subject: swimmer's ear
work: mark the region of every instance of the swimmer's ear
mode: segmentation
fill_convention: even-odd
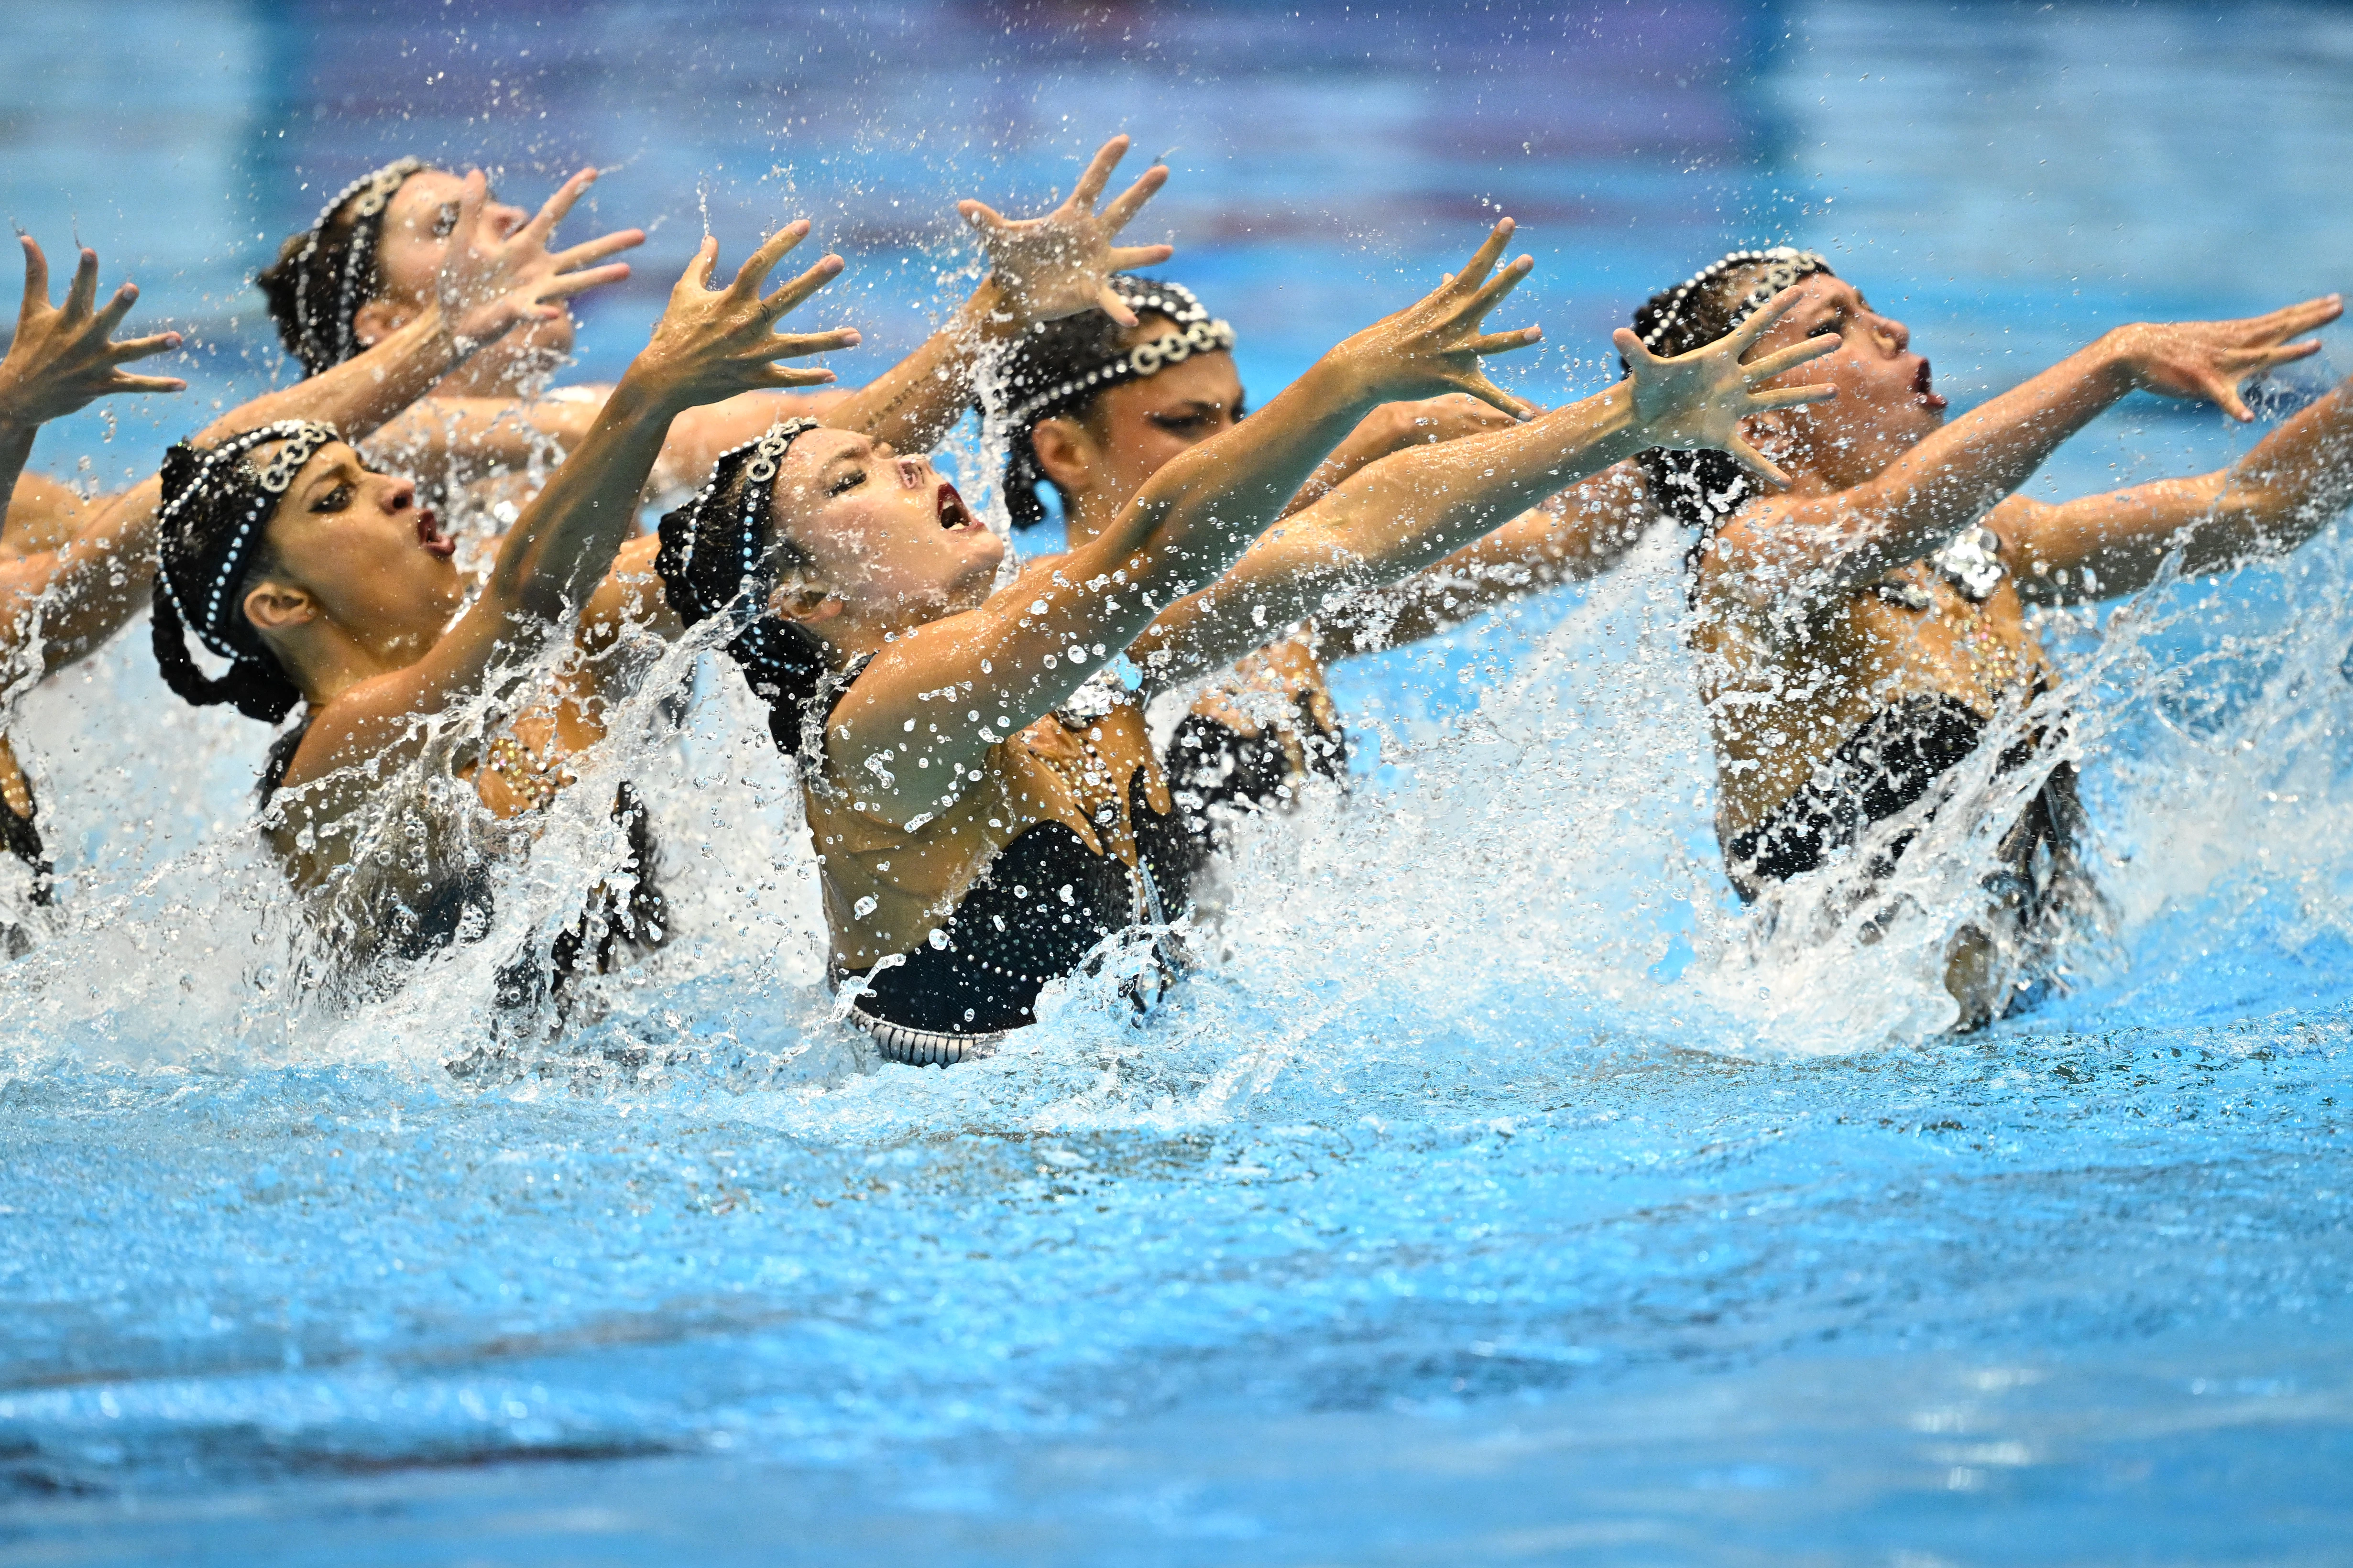
[[[363,348],[371,347],[405,324],[409,317],[405,310],[389,300],[370,300],[355,312],[353,321],[354,342]]]
[[[768,602],[770,611],[782,619],[810,625],[830,619],[841,614],[846,607],[844,603],[826,584],[797,574],[780,580]]]
[[[317,619],[322,612],[317,601],[304,589],[266,579],[248,592],[241,606],[249,622],[263,633],[281,633]]]
[[[1077,420],[1059,416],[1039,421],[1032,429],[1031,442],[1039,469],[1048,479],[1068,494],[1088,489],[1097,449],[1092,437]]]

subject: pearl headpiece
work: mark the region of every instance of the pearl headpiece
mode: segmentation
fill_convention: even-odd
[[[372,276],[383,216],[389,203],[406,180],[427,166],[420,159],[406,156],[359,178],[338,193],[319,214],[295,262],[295,310],[300,355],[309,374],[315,374],[350,359],[357,347],[353,324],[362,287]],[[332,315],[322,321],[310,298],[310,268],[333,217],[348,202],[352,207],[351,237],[337,279]]]
[[[1012,406],[1006,417],[1010,428],[1022,430],[1039,412],[1075,394],[1095,390],[1132,379],[1148,377],[1195,354],[1232,349],[1237,337],[1228,321],[1212,318],[1191,290],[1177,283],[1114,275],[1112,285],[1136,315],[1157,314],[1176,322],[1176,330],[1124,351]]]
[[[195,543],[176,538],[174,526],[205,494],[225,483],[243,484],[255,489],[223,552],[202,585],[202,605],[194,607],[181,595],[170,569],[158,572],[157,580],[184,624],[192,628],[208,649],[226,658],[243,657],[223,630],[227,596],[243,578],[269,515],[295,477],[322,447],[342,438],[332,425],[313,421],[287,419],[242,433],[200,455],[192,477],[159,514],[159,533],[166,547]],[[247,459],[253,449],[277,441],[284,444],[258,468]]]
[[[772,505],[776,479],[794,440],[820,424],[813,418],[798,417],[774,424],[757,438],[720,455],[712,474],[684,510],[690,518],[704,518],[733,458],[749,451],[751,455],[744,468],[744,482],[733,543],[740,555],[740,569],[732,600],[738,623],[758,616],[765,604],[751,604],[740,591],[743,581],[755,577],[765,545],[764,521]],[[688,528],[677,557],[676,575],[681,584],[691,584],[695,553],[702,542],[700,527]],[[718,605],[703,605],[704,616],[717,610]]]
[[[1732,309],[1730,329],[1735,328],[1778,294],[1810,275],[1831,270],[1828,262],[1818,253],[1788,247],[1732,252],[1706,267],[1674,289],[1658,321],[1642,338],[1643,347],[1653,349],[1681,320],[1686,300],[1708,285],[1745,267],[1760,266],[1763,269],[1757,285]]]

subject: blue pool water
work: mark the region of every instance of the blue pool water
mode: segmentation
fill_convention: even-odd
[[[141,630],[23,701],[11,729],[36,771],[69,894],[64,928],[0,980],[0,1563],[2318,1563],[2353,1561],[2353,1159],[2347,1147],[2353,736],[2348,543],[2335,529],[2285,563],[2158,590],[2111,619],[2048,628],[2072,679],[2114,931],[2076,956],[2069,989],[1981,1036],[1953,1040],[1928,960],[1967,871],[1919,855],[1916,916],[1876,947],[1803,946],[1752,926],[1714,867],[1704,737],[1677,633],[1679,543],[1660,536],[1612,577],[1343,671],[1359,776],[1241,846],[1223,956],[1145,1029],[1082,991],[1011,1056],[946,1074],[870,1066],[828,1017],[807,856],[775,754],[726,682],[709,681],[689,729],[624,757],[661,818],[684,935],[554,1048],[482,1056],[493,941],[344,1013],[296,994],[271,875],[241,832],[260,731],[165,697]],[[1499,206],[1523,219],[1548,348],[1514,374],[1537,396],[1590,387],[1630,302],[1736,243],[1786,237],[1830,250],[1972,400],[2123,320],[2246,312],[2344,286],[2353,248],[2353,13],[2333,7],[1780,5],[1242,7],[261,6],[224,4],[18,7],[0,100],[6,211],[58,252],[75,229],[196,341],[190,397],[94,413],[43,437],[44,467],[136,472],[205,407],[283,374],[242,279],[329,187],[397,151],[494,163],[518,193],[597,161],[601,213],[655,231],[633,284],[589,308],[582,375],[616,373],[708,219],[737,256],[761,224],[807,211],[854,263],[839,303],[872,343],[851,379],[915,339],[957,270],[952,199],[1038,199],[1097,136],[1125,127],[1176,170],[1152,217],[1221,315],[1258,395],[1440,270]],[[2034,485],[2057,495],[2216,466],[2253,439],[2211,415],[2137,399],[2092,427]],[[552,916],[586,806],[501,896],[502,938]],[[2353,368],[2338,334],[2274,409]]]

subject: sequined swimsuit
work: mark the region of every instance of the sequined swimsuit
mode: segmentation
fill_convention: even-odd
[[[1754,900],[1765,883],[1785,881],[1817,868],[1836,853],[1855,845],[1871,826],[1906,810],[1983,743],[1989,722],[1978,710],[1952,694],[1938,692],[1907,697],[1879,710],[1855,730],[1788,800],[1724,847],[1727,864],[1744,900]],[[2060,761],[1998,847],[2002,879],[2013,892],[2044,886],[2052,864],[2068,858],[2084,823],[2073,764]],[[1972,605],[1989,598],[2003,574],[1997,537],[1985,529],[1969,529],[1928,560]],[[2048,688],[2021,666],[1981,650],[1982,632],[1973,625],[1962,638],[1980,685],[2004,685],[2039,698]],[[1933,601],[1917,584],[1891,578],[1875,586],[1880,597],[1907,609],[1925,612]],[[1864,872],[1872,880],[1889,875],[1915,836],[1905,832],[1874,853]],[[2045,736],[2040,731],[2016,741],[1997,762],[2001,772],[2012,771],[2029,761]]]
[[[1153,967],[1165,980],[1178,962],[1162,932],[1188,905],[1191,871],[1202,857],[1185,811],[1156,812],[1147,804],[1145,773],[1140,769],[1129,777],[1123,795],[1139,859],[1134,868],[1115,854],[1098,852],[1063,821],[1039,821],[1021,830],[990,858],[932,940],[900,956],[860,968],[831,967],[832,984],[863,983],[848,1016],[874,1038],[885,1058],[914,1065],[948,1065],[992,1054],[1005,1033],[1036,1023],[1036,1004],[1046,984],[1078,973],[1108,940],[1130,932],[1153,944]],[[807,724],[801,754],[805,778],[822,778],[822,726]],[[853,664],[835,690],[836,703],[864,667]],[[1061,721],[1075,731],[1090,721],[1064,714]]]
[[[610,816],[624,828],[628,852],[617,871],[632,882],[626,900],[601,882],[592,890],[583,915],[556,936],[543,966],[525,958],[500,972],[498,998],[502,1005],[519,1005],[543,991],[560,998],[570,978],[584,970],[608,973],[621,963],[626,946],[649,950],[667,940],[670,914],[658,881],[659,845],[645,807],[631,785],[625,782],[617,787]],[[377,952],[408,963],[460,943],[478,940],[491,926],[495,906],[489,865],[470,857],[460,869],[438,879],[429,896],[416,906],[399,902],[381,912],[383,934]],[[258,800],[266,809],[311,722],[307,719],[275,744],[257,790]]]
[[[32,908],[50,908],[54,901],[53,868],[37,824],[37,807],[20,816],[4,801],[0,801],[0,836],[5,836],[6,850],[26,868],[26,876],[23,902]],[[0,915],[0,952],[9,957],[20,956],[29,949],[30,938],[26,931]],[[26,784],[29,802],[30,784]]]

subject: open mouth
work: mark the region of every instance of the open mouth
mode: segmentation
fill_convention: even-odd
[[[943,482],[937,493],[936,500],[940,523],[943,529],[954,531],[977,528],[979,524],[952,485]]]
[[[1914,389],[1926,407],[1932,411],[1940,411],[1947,406],[1947,400],[1933,389],[1931,363],[1925,356],[1920,362],[1915,379]]]
[[[442,559],[448,559],[455,555],[456,542],[439,531],[437,518],[430,510],[419,508],[417,513],[417,527],[419,545],[427,552]]]

